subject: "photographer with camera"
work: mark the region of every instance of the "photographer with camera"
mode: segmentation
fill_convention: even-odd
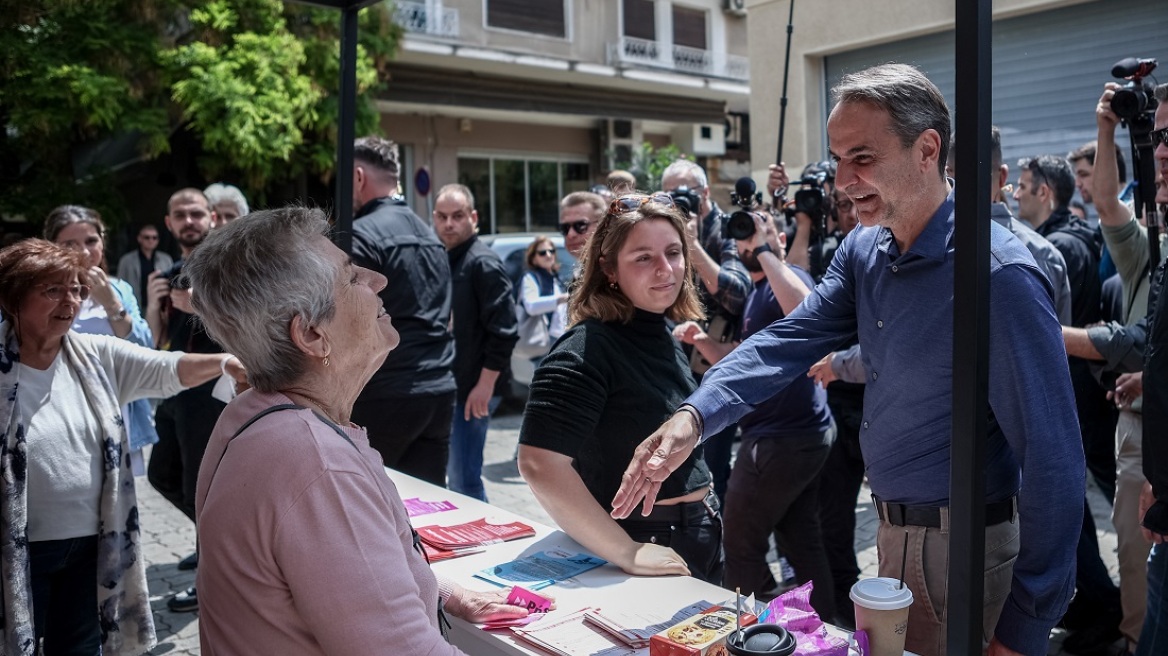
[[[835,165],[830,159],[806,165],[799,180],[793,183],[802,186],[790,201],[786,201],[786,193],[791,184],[783,163],[769,166],[767,188],[768,196],[777,202],[770,208],[773,217],[785,216],[788,227],[784,232],[787,236],[789,261],[808,270],[816,281],[822,279],[841,241],[858,224],[853,204],[847,196],[835,188]]]
[[[209,337],[194,313],[189,285],[181,273],[184,262],[206,237],[215,221],[215,214],[202,191],[192,188],[176,191],[169,200],[165,224],[180,245],[182,256],[169,271],[151,273],[148,279],[146,318],[160,349],[209,354],[224,353],[225,349]],[[215,380],[184,391],[161,402],[155,413],[156,427],[160,440],[153,448],[147,471],[148,480],[155,489],[194,522],[197,475],[207,443],[225,404],[212,396]],[[192,587],[168,599],[167,606],[173,612],[185,612],[198,610],[197,591]],[[177,567],[181,570],[196,569],[198,562],[197,551],[181,560]]]
[[[746,299],[751,289],[750,277],[739,257],[735,242],[723,233],[727,217],[711,198],[706,171],[695,162],[679,159],[670,164],[662,173],[662,190],[672,197],[676,206],[688,216],[687,237],[692,261],[699,280],[699,296],[706,312],[707,322],[704,328],[717,342],[726,343],[732,339],[741,321]],[[733,439],[738,426],[732,424],[706,442],[705,456],[714,480],[715,491],[720,501],[724,501]],[[711,365],[697,350],[692,350],[690,365],[698,382]]]
[[[724,522],[725,570],[722,585],[766,600],[778,596],[782,582],[776,582],[767,563],[770,536],[774,533],[779,551],[789,560],[800,583],[815,580],[810,602],[822,618],[830,622],[836,613],[835,587],[830,584],[832,576],[821,535],[818,498],[818,475],[831,449],[836,434],[824,391],[807,378],[798,378],[740,421],[742,441],[727,489]],[[741,329],[731,342],[717,342],[692,321],[678,325],[673,332],[683,343],[692,345],[709,361],[718,362],[751,335],[796,310],[815,284],[805,270],[784,262],[785,236],[776,230],[769,215],[756,211],[738,211],[733,214],[727,229],[745,237],[735,242],[737,250],[754,283],[746,304]],[[744,227],[734,224],[749,219],[749,235]]]

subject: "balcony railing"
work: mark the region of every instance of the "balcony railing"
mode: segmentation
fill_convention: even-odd
[[[745,81],[749,79],[749,62],[747,58],[677,45],[673,45],[670,51],[656,41],[623,36],[619,41],[608,44],[608,63],[614,66],[623,67],[634,65],[662,68],[683,73]]]
[[[403,27],[407,32],[447,38],[457,38],[459,34],[459,14],[457,9],[441,7],[435,10],[424,2],[414,2],[398,0],[394,5],[394,21]]]

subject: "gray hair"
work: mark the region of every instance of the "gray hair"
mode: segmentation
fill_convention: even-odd
[[[213,183],[204,190],[204,194],[212,207],[212,209],[221,204],[226,203],[234,205],[237,209],[241,217],[250,213],[248,203],[244,195],[240,189],[232,185],[223,183]]]
[[[939,89],[917,68],[904,64],[888,63],[845,75],[831,93],[837,104],[853,102],[869,104],[888,112],[892,123],[892,131],[899,137],[903,148],[910,148],[925,130],[934,129],[940,137],[941,146],[938,159],[938,172],[943,178],[951,140],[951,130],[949,109]]]
[[[678,159],[668,165],[661,175],[662,180],[669,177],[683,176],[687,175],[694,179],[697,187],[706,187],[708,184],[707,174],[703,168],[694,161],[682,159]]]
[[[247,369],[249,382],[258,391],[271,392],[287,388],[305,373],[307,358],[291,340],[290,327],[293,318],[299,315],[306,324],[316,326],[330,320],[335,313],[334,287],[338,268],[309,247],[313,237],[329,235],[329,226],[323,211],[296,206],[283,208],[256,212],[211,232],[186,262],[183,272],[192,282],[192,302],[209,335],[241,360]]]

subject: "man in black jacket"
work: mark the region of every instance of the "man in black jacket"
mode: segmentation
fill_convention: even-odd
[[[354,263],[386,275],[389,283],[380,295],[402,342],[393,352],[362,391],[353,409],[352,422],[367,428],[370,444],[381,453],[386,466],[444,487],[456,385],[451,369],[454,359],[454,341],[448,329],[451,312],[451,281],[447,253],[428,225],[402,201],[394,197],[398,186],[399,168],[397,146],[392,141],[366,136],[355,143],[353,188],[355,213],[352,254]]]
[[[436,196],[433,214],[434,230],[448,251],[453,287],[453,329],[456,351],[453,369],[457,386],[457,400],[454,410],[447,474],[449,489],[486,501],[486,494],[481,478],[483,453],[490,417],[498,405],[510,379],[509,364],[512,351],[517,341],[517,322],[511,282],[501,258],[477,237],[478,218],[472,192],[461,184],[450,184],[441,188]]]

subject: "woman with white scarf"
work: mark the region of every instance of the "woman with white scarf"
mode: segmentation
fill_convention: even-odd
[[[120,406],[139,398],[168,396],[227,372],[239,382],[247,378],[241,363],[231,356],[157,352],[111,336],[79,334],[70,330],[82,303],[90,296],[89,263],[85,256],[42,240],[26,240],[0,250],[0,553],[2,654],[19,655],[70,653],[141,654],[156,643],[141,549],[140,531],[125,419]]]

